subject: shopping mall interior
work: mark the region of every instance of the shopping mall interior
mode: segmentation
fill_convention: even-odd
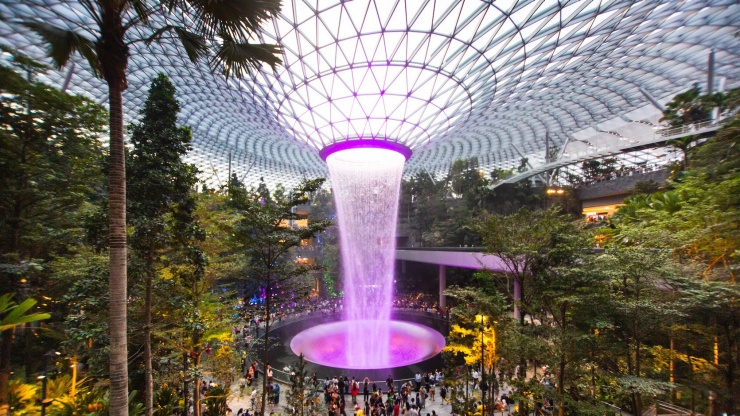
[[[0,415],[191,416],[249,415],[410,416],[479,415],[740,415],[740,115],[740,3],[727,0],[0,0],[0,231]]]

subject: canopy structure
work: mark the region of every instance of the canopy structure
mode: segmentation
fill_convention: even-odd
[[[376,140],[400,143],[414,152],[406,164],[406,175],[419,171],[445,172],[455,160],[475,158],[482,169],[511,168],[525,158],[532,167],[550,162],[575,144],[613,147],[621,141],[633,143],[653,134],[661,113],[658,107],[697,82],[707,90],[710,51],[714,50],[713,90],[740,86],[740,6],[733,0],[638,1],[394,0],[284,0],[281,14],[261,32],[262,41],[282,44],[284,65],[273,72],[267,67],[245,80],[227,80],[187,61],[184,52],[172,43],[149,47],[134,42],[129,67],[129,87],[125,94],[126,116],[132,121],[146,96],[148,85],[157,72],[165,72],[175,83],[182,106],[181,122],[192,126],[195,146],[189,158],[200,166],[204,178],[214,184],[225,183],[230,161],[232,171],[249,183],[262,176],[266,182],[291,184],[305,177],[327,176],[327,170],[318,153],[321,149],[346,140]],[[21,19],[37,18],[74,28],[87,28],[86,36],[94,37],[94,25],[78,2],[61,0],[0,0],[0,43],[45,61],[41,40],[16,23]],[[66,67],[46,73],[42,80],[105,103],[107,89],[78,58]],[[130,32],[131,37],[141,36],[143,28]]]

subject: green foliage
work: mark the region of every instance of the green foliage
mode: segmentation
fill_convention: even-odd
[[[682,93],[678,94],[667,104],[660,121],[665,122],[674,127],[690,124],[702,121],[708,120],[716,100],[713,96],[701,95],[701,88],[698,83],[695,83],[692,88]]]
[[[584,178],[589,181],[592,181],[609,178],[617,169],[617,164],[618,160],[615,158],[605,158],[598,160],[588,160],[583,162],[581,166],[582,173]]]
[[[236,218],[230,231],[234,253],[249,256],[250,262],[242,277],[255,288],[263,288],[265,294],[264,309],[268,315],[273,304],[279,302],[281,297],[304,298],[309,297],[312,281],[307,275],[309,271],[318,270],[319,267],[295,263],[290,256],[291,250],[300,245],[302,240],[308,240],[325,230],[327,226],[331,225],[331,221],[319,221],[310,223],[303,227],[295,227],[291,222],[304,219],[307,217],[294,208],[309,203],[309,197],[319,189],[325,179],[303,180],[300,185],[288,192],[279,185],[271,193],[262,182],[258,188],[249,190],[237,187],[229,190],[229,204],[236,213]],[[263,362],[269,362],[270,327],[267,319],[262,346],[263,350]],[[266,378],[263,378],[262,399],[262,413],[266,402]]]
[[[67,257],[57,257],[51,263],[52,278],[49,287],[55,292],[60,294],[61,303],[60,312],[63,317],[63,330],[65,338],[62,342],[62,350],[86,364],[88,371],[88,376],[94,379],[105,378],[108,373],[108,283],[108,256],[81,249],[77,254]]]
[[[48,258],[51,253],[67,250],[66,243],[75,239],[79,229],[77,212],[85,200],[92,195],[102,178],[101,161],[102,150],[99,138],[103,131],[106,115],[102,107],[86,99],[63,93],[33,79],[38,68],[33,62],[16,54],[13,67],[0,66],[0,119],[2,123],[0,134],[0,206],[0,261],[14,263],[33,258]],[[17,287],[17,282],[2,272],[4,289],[11,290]]]
[[[40,411],[40,406],[37,405],[36,401],[39,396],[39,386],[32,384],[26,384],[17,379],[10,381],[9,391],[10,393],[9,399],[10,411],[16,415],[37,415]]]
[[[227,403],[229,392],[229,386],[217,386],[210,389],[207,397],[203,399],[205,401],[206,409],[206,416],[223,416],[227,415],[229,409]]]
[[[312,238],[332,223],[328,221],[317,221],[300,228],[291,226],[289,222],[304,219],[305,215],[297,213],[293,208],[307,203],[309,194],[316,191],[323,184],[323,179],[305,181],[289,193],[279,187],[273,192],[265,194],[259,190],[248,191],[244,189],[236,191],[230,202],[235,210],[237,217],[232,230],[232,241],[238,252],[248,255],[251,260],[248,270],[249,279],[270,291],[275,285],[290,281],[297,277],[304,275],[315,267],[294,264],[287,256],[291,249],[300,245],[302,240]]]
[[[166,386],[163,386],[156,391],[154,397],[154,408],[153,412],[154,416],[169,416],[181,410],[178,404],[180,398],[174,388]]]
[[[305,362],[303,354],[300,354],[291,374],[291,386],[286,395],[286,399],[287,403],[286,410],[288,414],[298,416],[307,416],[320,414],[323,407],[319,405],[318,394],[310,381],[310,376],[308,371],[305,367]]]
[[[33,299],[26,299],[19,304],[13,301],[14,294],[10,293],[0,295],[0,331],[4,331],[25,323],[34,322],[49,319],[50,315],[47,313],[28,313],[35,305],[37,301]]]

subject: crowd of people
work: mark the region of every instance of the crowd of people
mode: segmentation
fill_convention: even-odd
[[[438,370],[433,373],[417,374],[414,381],[395,382],[390,374],[382,385],[366,377],[361,380],[342,376],[330,378],[320,381],[314,373],[309,382],[318,389],[323,385],[324,402],[329,416],[347,416],[349,406],[355,416],[420,416],[426,408],[428,400],[434,401],[436,396],[436,386],[442,379],[442,375]],[[441,399],[446,400],[446,387],[441,386]],[[436,411],[432,410],[427,416],[436,416]],[[348,407],[347,396],[351,400]]]

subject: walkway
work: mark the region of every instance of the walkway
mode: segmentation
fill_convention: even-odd
[[[692,135],[697,135],[716,131],[720,129],[724,126],[723,121],[730,117],[726,117],[715,121],[707,121],[679,127],[657,130],[651,137],[639,137],[614,147],[590,150],[586,152],[573,153],[568,156],[562,156],[555,161],[543,164],[534,168],[512,176],[493,185],[494,189],[503,184],[508,184],[515,183],[541,173],[566,166],[581,163],[585,161],[614,155],[634,150],[637,148],[644,148],[663,144],[668,141]]]
[[[234,416],[241,409],[250,409],[250,399],[251,387],[246,387],[243,393],[239,394],[239,387],[237,382],[231,388],[233,395],[228,402]],[[451,416],[451,404],[443,404],[439,395],[439,387],[435,387],[436,394],[436,398],[433,402],[429,397],[426,402],[426,407],[420,411],[420,416],[431,416],[432,410],[439,416]],[[266,412],[268,415],[272,413],[286,415],[290,413],[286,410],[287,403],[286,396],[291,386],[281,383],[280,399],[278,405],[269,405]],[[345,395],[347,415],[352,415],[351,395]],[[499,398],[501,394],[511,392],[506,385],[499,393]],[[497,411],[494,416],[509,415],[508,412]],[[477,390],[473,393],[475,397],[480,397],[480,391]],[[379,385],[385,385],[385,381],[375,381]],[[322,410],[323,408],[323,395],[322,397]],[[249,414],[254,414],[251,410]],[[401,382],[406,380],[397,380]]]

